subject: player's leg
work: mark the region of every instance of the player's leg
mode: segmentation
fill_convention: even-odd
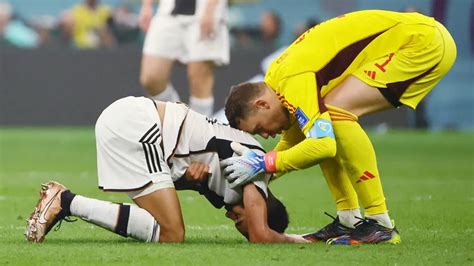
[[[428,42],[418,42],[392,53],[388,53],[386,57],[378,59],[363,66],[338,86],[334,91],[329,93],[325,99],[332,117],[341,115],[354,113],[360,115],[378,111],[403,104],[415,108],[418,103],[447,72],[454,62],[455,54],[455,45],[446,30],[443,35],[442,25],[433,31],[433,27],[421,25],[415,30],[430,37]],[[354,238],[356,243],[364,242],[368,243],[389,242],[398,243],[400,239],[395,229],[391,229],[392,225],[386,211],[385,203],[376,165],[375,153],[368,137],[356,121],[332,122],[336,135],[345,136],[346,141],[337,152],[346,157],[347,166],[343,167],[347,170],[368,219],[361,222],[352,235],[350,239],[343,239],[339,243],[350,244]],[[370,236],[376,234],[386,236],[377,240]]]
[[[183,54],[182,37],[182,31],[177,17],[163,17],[156,14],[152,20],[144,42],[141,66],[140,81],[147,91],[155,100],[168,101],[179,101],[179,96],[169,81],[174,61]]]
[[[331,217],[333,221],[319,230],[313,233],[304,235],[304,238],[312,242],[326,241],[333,238],[349,234],[354,227],[354,225],[358,220],[354,217],[359,217],[361,216],[358,203],[357,195],[349,179],[341,169],[339,165],[337,154],[336,157],[324,160],[320,164],[322,171],[334,200],[336,203],[337,217],[333,217],[327,213],[326,214]]]
[[[182,223],[178,222],[170,226],[169,221],[182,221],[179,204],[176,208],[177,198],[171,178],[170,170],[164,159],[164,152],[161,146],[163,130],[160,115],[152,100],[141,97],[126,97],[115,102],[105,109],[97,121],[96,126],[97,166],[98,170],[99,186],[105,190],[116,190],[135,191],[146,187],[132,196],[140,207],[145,209],[151,213],[153,217],[165,217],[161,220],[157,220],[158,223],[164,223],[163,231],[164,237],[161,241],[170,242],[177,242],[182,241]],[[156,209],[149,205],[156,204]],[[167,212],[162,214],[158,212]]]
[[[340,124],[353,122],[358,118],[349,113],[335,113],[332,107],[328,106],[331,115],[331,119],[334,127],[337,146],[337,152],[334,158],[327,159],[320,163],[322,171],[332,195],[336,203],[337,216],[334,221],[315,233],[305,236],[313,241],[324,241],[332,238],[349,234],[355,226],[361,220],[355,217],[362,217],[359,209],[358,194],[354,188],[351,178],[350,173],[347,168],[347,157],[344,151],[348,136],[345,134],[344,129]],[[364,207],[366,199],[361,199]],[[349,167],[351,170],[353,167]]]
[[[377,166],[375,152],[371,143],[367,135],[357,121],[358,118],[339,108],[328,105],[327,106],[332,118],[335,135],[337,135],[338,151],[335,158],[338,162],[337,169],[340,175],[350,182],[364,210],[366,215],[385,213],[387,212],[384,195]],[[390,220],[385,222],[387,227],[391,227]]]
[[[320,165],[325,178],[334,200],[335,200],[338,218],[341,224],[349,228],[354,228],[354,224],[358,221],[355,217],[361,217],[359,208],[358,197],[346,172],[342,171],[340,158],[336,153],[335,157],[323,161]]]
[[[349,111],[354,115],[359,116],[383,110],[393,108],[393,107],[381,93],[375,88],[368,85],[354,76],[349,76],[339,85],[333,90],[327,94],[324,98],[325,103]]]
[[[31,216],[27,221],[27,228],[25,234],[28,241],[37,242],[42,242],[50,230],[59,222],[63,220],[70,221],[67,217],[72,216],[79,217],[85,221],[98,226],[125,237],[129,236],[138,240],[150,242],[157,242],[159,238],[160,227],[153,216],[145,210],[135,205],[114,203],[106,201],[90,198],[75,194],[62,185],[56,182],[50,182],[44,185],[40,193],[40,199]]]
[[[181,212],[181,208],[176,191],[174,187],[169,187],[154,191],[152,193],[141,196],[135,197],[134,200],[136,204],[150,213],[159,224],[160,229],[159,234],[159,242],[183,242],[185,233],[184,224]]]
[[[185,44],[188,57],[181,61],[188,65],[188,75],[190,90],[190,95],[189,104],[190,108],[200,113],[212,117],[214,105],[213,89],[214,85],[214,70],[215,66],[228,64],[229,60],[230,49],[228,31],[226,24],[220,21],[214,25],[214,31],[211,37],[205,37],[201,36],[199,21],[194,21],[186,27],[185,40]]]
[[[70,215],[77,216],[86,221],[97,225],[125,237],[129,236],[139,240],[150,242],[184,242],[184,223],[182,217],[179,201],[173,184],[171,180],[164,180],[152,184],[141,190],[129,193],[129,195],[135,202],[139,206],[127,204],[120,204],[88,198],[78,195],[77,196],[67,191],[61,197],[63,210],[69,211]]]
[[[375,152],[367,135],[357,122],[357,117],[350,113],[339,108],[328,105],[327,106],[332,118],[334,131],[337,137],[338,149],[336,156],[338,163],[339,170],[351,183],[365,212],[366,219],[358,221],[355,225],[355,229],[351,232],[349,236],[345,236],[329,241],[333,244],[377,243],[385,242],[398,243],[400,238],[389,217],[376,160]]]
[[[172,85],[169,81],[174,61],[174,60],[155,55],[147,54],[143,54],[142,56],[140,78],[140,82],[145,89],[148,93],[154,100],[165,101],[179,101],[180,99],[178,94]]]
[[[213,93],[214,81],[214,64],[209,61],[197,61],[193,62],[189,62],[187,68],[188,77],[190,89],[190,93],[189,104],[190,108],[200,113],[210,117],[213,113],[214,101]]]

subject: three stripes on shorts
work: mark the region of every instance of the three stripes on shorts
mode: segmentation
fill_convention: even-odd
[[[156,145],[157,140],[161,137],[160,129],[156,123],[142,136],[142,137],[139,141],[142,145],[145,155],[149,173],[154,173],[161,172],[162,170],[160,162],[159,154]]]

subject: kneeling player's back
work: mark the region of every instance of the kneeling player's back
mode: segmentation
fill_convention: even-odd
[[[219,123],[193,111],[189,110],[181,130],[178,143],[172,158],[172,171],[173,179],[183,185],[194,186],[191,184],[185,184],[182,177],[191,162],[199,162],[209,165],[210,176],[205,184],[206,188],[200,187],[197,190],[201,192],[213,194],[212,198],[227,204],[235,203],[241,199],[241,191],[237,190],[231,189],[227,181],[224,177],[220,165],[220,161],[235,155],[230,145],[231,142],[238,142],[258,152],[265,152],[256,139],[249,134],[244,132]],[[266,191],[267,182],[262,181],[255,184]],[[213,202],[216,207],[221,204]]]

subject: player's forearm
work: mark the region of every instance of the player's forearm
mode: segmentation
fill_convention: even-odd
[[[276,173],[283,173],[294,170],[307,168],[316,164],[325,159],[334,157],[336,153],[336,143],[334,139],[330,137],[316,139],[312,138],[308,138],[299,143],[291,148],[284,151],[280,151],[276,153]]]
[[[258,232],[249,232],[249,241],[252,243],[294,243],[295,241],[291,238],[283,234],[281,234],[272,230],[268,228],[267,229],[262,231],[262,230]]]
[[[282,133],[280,140],[273,150],[277,151],[282,151],[287,150],[296,145],[305,139],[305,137],[298,125],[299,124],[295,123],[287,130]]]
[[[248,238],[250,242],[255,243],[280,243],[289,242],[286,236],[277,232],[269,227],[267,217],[268,219],[268,211],[266,205],[266,201],[263,196],[258,190],[254,184],[251,183],[244,186],[243,191],[243,206],[245,206],[245,217],[248,227]]]
[[[278,152],[279,151],[283,151],[288,149],[292,147],[292,146],[289,142],[281,140],[280,140],[275,147],[274,150]]]

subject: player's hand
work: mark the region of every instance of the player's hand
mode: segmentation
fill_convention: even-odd
[[[139,16],[138,20],[140,29],[144,32],[147,32],[152,18],[153,16],[153,7],[150,3],[150,5],[142,5],[141,10],[140,8]]]
[[[229,183],[231,188],[243,185],[254,180],[256,176],[260,173],[265,172],[266,168],[264,155],[258,155],[253,151],[237,142],[231,142],[231,147],[238,156],[229,158],[225,160],[221,161],[221,167],[223,167],[225,176]]]
[[[211,39],[215,37],[215,33],[213,13],[209,14],[204,14],[200,21],[200,38],[203,39]]]
[[[186,180],[193,182],[201,182],[206,181],[209,175],[209,167],[208,165],[197,162],[192,162],[188,167],[185,173],[185,176]]]
[[[284,235],[287,239],[288,240],[292,243],[311,243],[311,241],[309,241],[304,238],[303,239],[303,235],[293,234],[287,234],[285,233]]]

